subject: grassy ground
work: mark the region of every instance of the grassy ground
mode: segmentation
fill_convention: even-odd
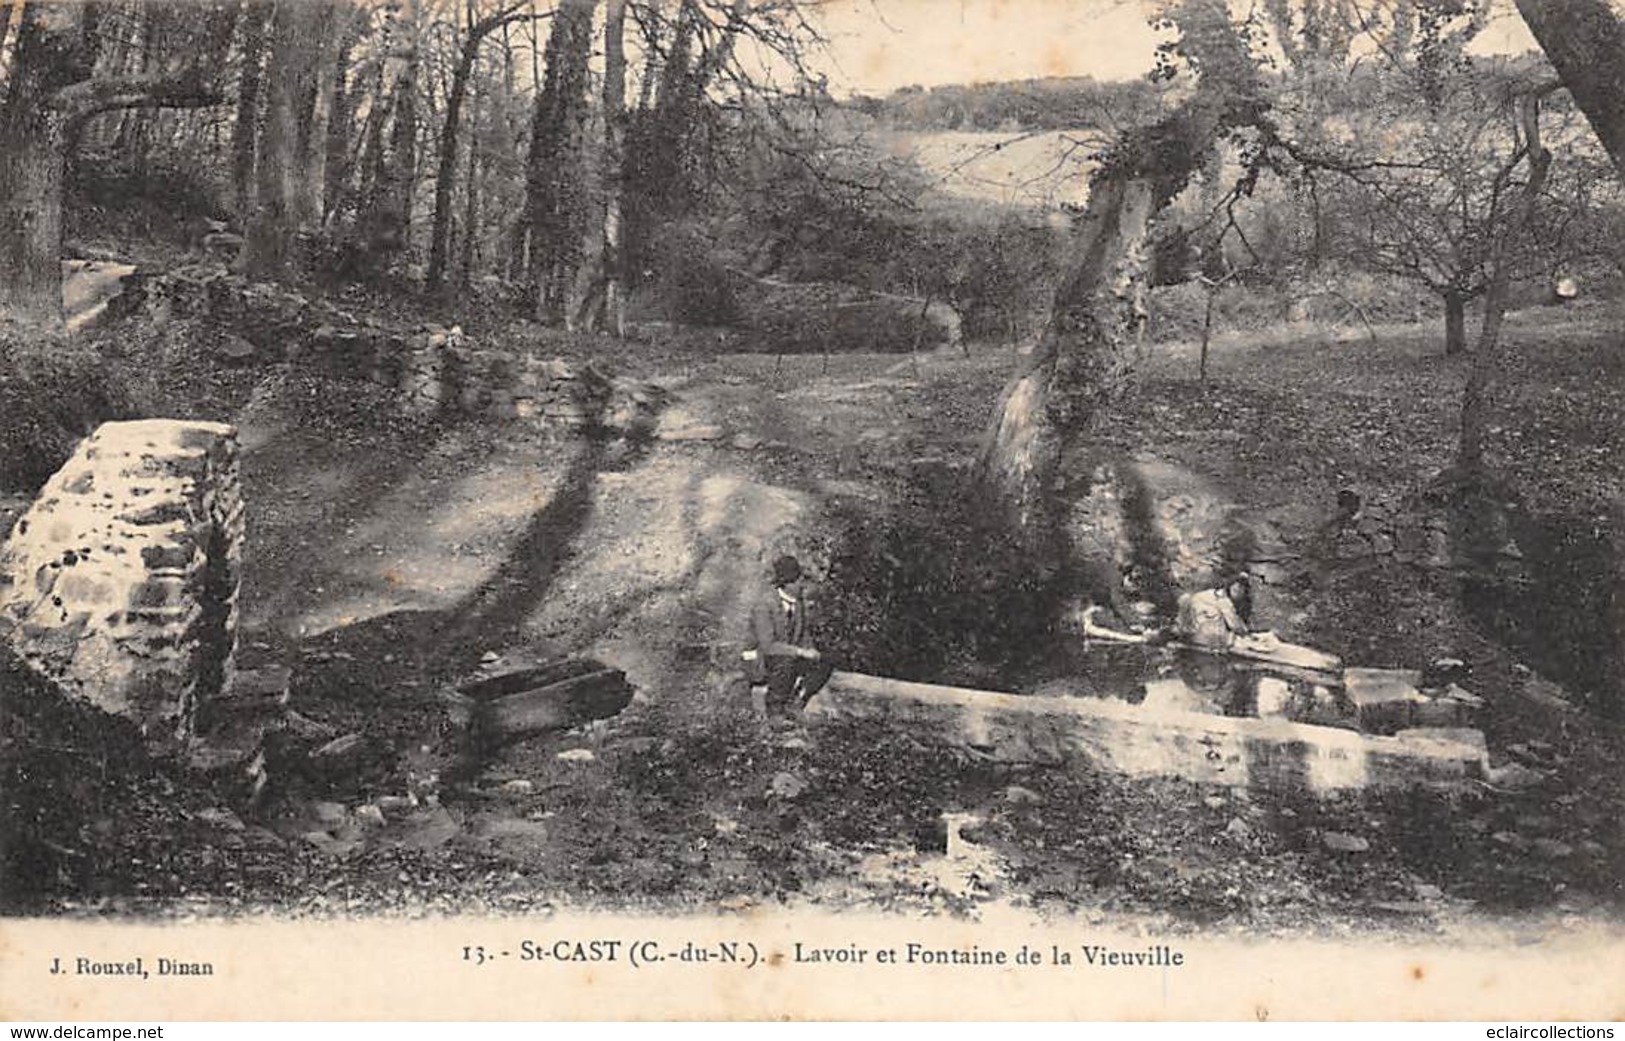
[[[859,522],[890,532],[934,516],[933,538],[951,537],[963,473],[1013,357],[1005,351],[827,358],[713,354],[714,338],[660,338],[591,348],[612,366],[666,382],[689,423],[720,427],[716,440],[663,442],[613,460],[503,430],[399,424],[358,388],[181,360],[176,399],[243,424],[252,546],[244,598],[244,660],[295,666],[295,708],[320,724],[369,734],[375,758],[353,777],[290,782],[258,821],[222,816],[213,797],[170,775],[133,787],[52,843],[110,853],[94,871],[47,873],[46,906],[99,910],[288,907],[321,913],[531,908],[555,904],[697,908],[783,901],[970,914],[989,899],[1069,913],[1150,913],[1174,928],[1441,930],[1487,917],[1616,916],[1625,904],[1621,735],[1598,715],[1541,715],[1515,695],[1516,659],[1451,605],[1449,591],[1405,569],[1335,582],[1311,607],[1304,635],[1365,663],[1412,663],[1446,651],[1465,652],[1480,666],[1495,757],[1545,768],[1529,790],[1288,798],[1072,769],[1001,768],[916,744],[903,734],[758,724],[728,678],[762,560],[790,548],[828,577]],[[1124,450],[1147,450],[1215,479],[1240,505],[1309,526],[1329,512],[1337,487],[1394,497],[1423,483],[1450,458],[1463,363],[1438,357],[1431,331],[1402,326],[1371,342],[1331,342],[1320,334],[1220,339],[1204,386],[1189,347],[1158,347],[1110,440]],[[1620,490],[1621,331],[1614,311],[1524,312],[1510,323],[1518,376],[1494,441],[1494,459],[1546,513],[1587,518]],[[642,689],[635,706],[611,722],[509,747],[475,764],[471,784],[379,832],[359,834],[354,809],[402,792],[438,766],[433,689],[484,660],[585,653],[626,669]],[[308,840],[317,799],[340,801],[350,833],[335,844]],[[884,553],[933,552],[935,545],[880,541]]]

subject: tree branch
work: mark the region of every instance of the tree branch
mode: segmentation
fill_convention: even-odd
[[[71,141],[90,118],[108,111],[136,108],[199,108],[222,104],[226,99],[223,93],[204,81],[201,70],[190,70],[181,74],[96,77],[72,84],[57,91],[51,103],[65,114],[64,134]]]

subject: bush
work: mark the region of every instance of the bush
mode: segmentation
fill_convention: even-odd
[[[984,515],[974,496],[878,518],[850,506],[835,510],[836,528],[842,533],[828,550],[830,603],[824,610],[828,653],[844,667],[921,682],[976,683],[986,671],[1019,668],[1041,655],[1063,590],[1055,569],[1042,567],[1016,546],[993,517]]]
[[[1360,326],[1355,304],[1370,322],[1404,322],[1442,320],[1443,302],[1427,289],[1400,279],[1354,271],[1328,273],[1314,280],[1294,280],[1284,284],[1256,283],[1228,284],[1219,290],[1215,301],[1212,332],[1261,332],[1295,320]],[[1147,295],[1149,337],[1159,342],[1197,340],[1201,336],[1208,296],[1207,289],[1195,281],[1152,288]]]
[[[715,256],[710,241],[696,229],[674,224],[664,229],[652,247],[652,270],[643,272],[641,281],[653,300],[654,307],[668,320],[697,325],[713,326],[733,324],[739,317],[738,307],[731,288],[733,276]]]
[[[0,327],[0,490],[33,493],[70,457],[78,442],[106,420],[128,418],[140,414],[122,380],[114,376],[98,354],[64,338],[15,327]]]
[[[195,247],[208,219],[226,220],[221,187],[210,180],[207,168],[194,163],[174,163],[153,159],[143,164],[121,161],[113,157],[81,154],[69,170],[64,201],[65,234],[71,239],[109,239],[127,242],[160,242],[183,250]]]

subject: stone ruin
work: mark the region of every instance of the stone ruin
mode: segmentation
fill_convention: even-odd
[[[218,266],[203,265],[127,276],[108,310],[116,317],[142,316],[160,326],[178,319],[196,320],[214,328],[203,340],[214,339],[220,362],[237,365],[296,363],[330,377],[367,382],[395,393],[401,412],[419,419],[465,417],[511,422],[572,434],[591,429],[636,438],[652,431],[665,398],[659,387],[602,372],[588,362],[580,365],[482,341],[457,327],[426,324],[409,327],[385,324],[280,286],[247,280]]]
[[[68,462],[48,481],[0,551],[0,634],[22,659],[70,696],[135,724],[151,752],[167,755],[184,751],[194,737],[198,707],[218,695],[232,675],[244,524],[235,430],[225,424],[155,419],[104,424],[80,445]]]

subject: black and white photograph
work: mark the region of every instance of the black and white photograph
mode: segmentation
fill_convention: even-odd
[[[315,1018],[972,1018],[1618,1020],[1625,1002],[1625,2],[1607,0],[0,0],[0,949],[10,1018],[153,1009],[171,1018],[278,1019],[262,973],[305,971],[337,997],[305,1006]],[[355,950],[365,941],[418,968],[377,981]]]

